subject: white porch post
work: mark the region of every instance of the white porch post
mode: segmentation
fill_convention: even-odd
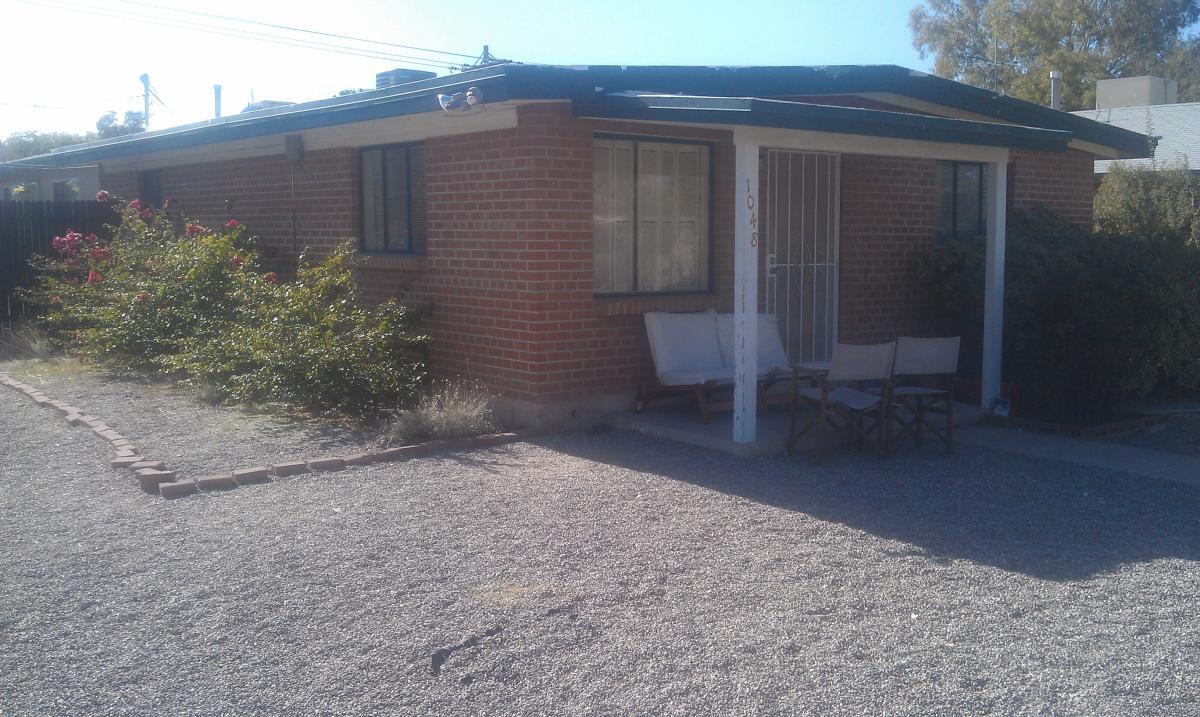
[[[993,162],[987,164],[987,176],[985,182],[987,193],[986,249],[981,402],[983,408],[991,411],[1000,395],[1002,364],[1002,352],[1006,216],[1007,162]]]
[[[734,349],[735,375],[733,430],[734,443],[751,443],[756,441],[758,290],[758,253],[759,233],[758,208],[759,188],[759,144],[740,141],[735,132],[735,171],[734,200],[735,204],[734,265]]]

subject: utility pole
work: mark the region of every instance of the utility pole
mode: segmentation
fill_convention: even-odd
[[[143,117],[143,125],[147,131],[149,130],[150,108],[150,95],[151,93],[148,73],[143,73],[139,78],[143,85],[144,108]]]

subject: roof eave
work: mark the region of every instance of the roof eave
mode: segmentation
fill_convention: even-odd
[[[1062,151],[1067,148],[1072,135],[1063,131],[939,118],[883,111],[756,99],[658,97],[654,98],[620,97],[605,97],[573,103],[573,114],[581,117],[739,126],[752,126],[868,136],[892,139],[907,139],[957,144]]]

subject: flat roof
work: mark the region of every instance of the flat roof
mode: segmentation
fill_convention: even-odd
[[[631,111],[631,105],[620,98],[635,94],[677,95],[686,98],[725,98],[750,105],[739,110],[722,109],[717,102],[706,109],[694,107],[691,112],[740,111],[755,119],[798,122],[802,113],[812,128],[835,117],[834,107],[806,103],[786,109],[770,104],[774,98],[805,95],[889,92],[965,111],[1016,125],[1018,129],[988,131],[979,126],[1004,126],[997,123],[954,120],[924,117],[919,123],[947,131],[949,136],[972,136],[981,143],[1046,142],[1058,148],[1062,135],[1035,134],[1023,130],[1050,130],[1112,149],[1124,157],[1143,157],[1149,154],[1147,137],[1134,131],[1016,99],[965,84],[892,65],[789,66],[783,67],[662,66],[560,66],[508,63],[373,91],[233,115],[171,128],[60,148],[50,153],[6,163],[15,166],[57,166],[98,162],[108,159],[412,114],[441,111],[437,96],[479,86],[487,103],[511,100],[568,100],[581,107]],[[876,136],[899,136],[887,132],[912,131],[918,120],[900,118],[921,116],[842,108],[850,114],[836,116],[853,123],[882,121]],[[663,112],[683,109],[659,102],[644,111]],[[856,123],[859,133],[870,128]]]

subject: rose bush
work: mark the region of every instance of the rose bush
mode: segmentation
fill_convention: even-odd
[[[321,264],[302,260],[296,281],[282,281],[275,272],[263,272],[252,242],[235,219],[216,231],[193,221],[177,224],[165,213],[135,200],[119,206],[119,220],[103,238],[70,231],[52,241],[53,255],[36,260],[40,284],[28,296],[43,307],[43,322],[60,347],[74,354],[112,367],[164,374],[217,390],[218,394],[240,401],[286,401],[315,411],[333,411],[368,416],[411,402],[425,374],[421,353],[426,340],[416,327],[414,314],[393,300],[376,307],[361,307],[353,274],[354,250],[343,245]]]

